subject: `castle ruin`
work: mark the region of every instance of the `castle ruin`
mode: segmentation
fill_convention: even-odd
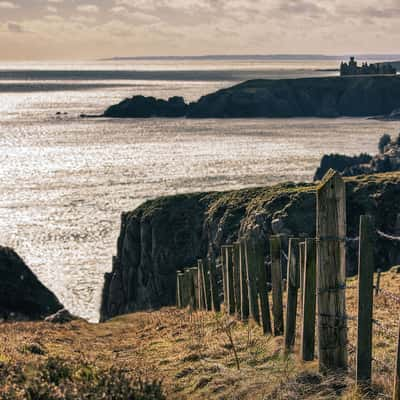
[[[340,76],[366,75],[396,75],[397,71],[393,66],[387,63],[383,63],[369,64],[365,61],[360,67],[354,57],[351,57],[349,63],[342,62],[340,66]]]

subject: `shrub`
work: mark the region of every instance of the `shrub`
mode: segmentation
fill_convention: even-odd
[[[59,358],[49,358],[35,365],[8,364],[4,363],[0,364],[0,399],[5,400],[99,400],[166,400],[162,390],[161,382],[155,381],[146,381],[134,379],[128,371],[118,368],[99,368],[85,361],[71,363]]]
[[[380,139],[378,144],[378,148],[380,153],[383,153],[384,151],[385,146],[389,144],[391,142],[391,138],[389,134],[383,134]]]

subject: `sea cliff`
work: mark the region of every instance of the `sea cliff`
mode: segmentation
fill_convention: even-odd
[[[102,300],[101,317],[103,321],[115,316],[139,310],[151,309],[173,304],[175,300],[175,270],[196,263],[197,259],[210,254],[218,257],[220,245],[234,242],[239,236],[250,232],[266,239],[271,234],[285,234],[291,236],[315,236],[315,220],[316,184],[304,184],[284,183],[276,186],[225,192],[199,193],[159,198],[145,203],[134,211],[122,214],[121,229],[112,271],[106,274]],[[400,204],[397,200],[400,195],[400,173],[392,173],[346,178],[347,198],[348,237],[358,236],[359,215],[367,213],[374,215],[378,229],[394,234],[400,234]],[[400,263],[398,243],[379,239],[375,261],[383,269]],[[355,274],[357,267],[357,244],[349,242],[347,270],[349,275]]]
[[[151,97],[135,96],[110,107],[102,115],[106,117],[131,118],[167,117],[208,118],[255,118],[259,117],[270,118],[305,117],[338,117],[343,116],[352,117],[385,116],[400,108],[400,77],[394,76],[357,76],[355,77],[334,77],[291,79],[271,80],[251,80],[216,92],[202,97],[196,102],[185,104],[182,98],[173,97],[168,100],[158,100]]]

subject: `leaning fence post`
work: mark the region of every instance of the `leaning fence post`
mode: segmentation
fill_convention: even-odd
[[[286,320],[285,341],[285,351],[290,352],[295,342],[296,330],[297,299],[298,295],[299,281],[299,239],[295,238],[289,238],[289,244],[287,266],[287,278],[286,282],[287,292]]]
[[[359,277],[358,282],[359,287],[358,304],[357,350],[356,375],[357,383],[366,382],[371,381],[372,347],[372,328],[373,306],[373,286],[374,264],[374,223],[372,217],[368,215],[360,215],[359,238],[358,273]]]
[[[277,336],[283,335],[284,331],[283,312],[282,287],[281,253],[281,240],[279,236],[271,236],[270,239],[271,268],[272,292],[272,296],[273,304],[272,306],[274,318],[274,335]]]
[[[241,313],[240,288],[240,242],[236,242],[234,243],[233,252],[233,266],[234,270],[233,274],[234,282],[234,287],[235,307],[236,313],[239,318],[240,318]]]
[[[209,311],[212,309],[211,302],[211,292],[210,288],[209,271],[209,264],[207,261],[207,259],[203,259],[202,262],[202,277],[203,293],[204,303],[205,309]]]
[[[240,261],[239,268],[240,274],[239,272],[240,284],[240,299],[241,321],[247,321],[249,316],[249,302],[248,287],[247,278],[246,257],[245,253],[246,249],[246,245],[244,240],[240,240]]]
[[[330,169],[324,177],[317,191],[317,221],[316,225],[317,241],[317,254],[318,328],[319,360],[319,368],[321,372],[347,368],[348,359],[347,346],[347,329],[345,305],[345,270],[346,266],[345,253],[346,218],[346,199],[345,184],[339,173]]]
[[[400,400],[400,323],[399,326],[399,332],[398,336],[397,353],[396,362],[394,374],[394,383],[393,396],[393,400]]]
[[[249,308],[249,312],[250,316],[256,323],[260,324],[260,318],[258,301],[257,292],[257,279],[256,264],[252,248],[250,239],[245,239],[245,251],[247,275],[248,290]]]
[[[235,308],[234,285],[234,279],[233,256],[233,247],[234,246],[230,245],[226,247],[226,270],[225,272],[227,284],[226,286],[227,294],[227,302],[226,304],[228,313],[232,316],[235,312]]]
[[[304,361],[311,361],[314,359],[315,349],[315,325],[316,303],[316,243],[315,239],[306,239],[304,250],[304,272],[303,295],[302,301],[303,307],[303,313],[301,323],[301,359]]]

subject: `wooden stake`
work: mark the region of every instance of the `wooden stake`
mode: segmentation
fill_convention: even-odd
[[[183,280],[184,274],[180,273],[182,272],[177,272],[177,306],[180,310],[181,309],[184,307],[183,304]]]
[[[217,282],[217,273],[216,269],[215,260],[211,257],[208,258],[209,268],[209,272],[210,288],[212,304],[212,310],[215,312],[220,312],[220,301]]]
[[[290,352],[295,343],[296,329],[297,300],[298,296],[298,291],[300,279],[299,268],[299,239],[295,238],[289,238],[289,245],[287,267],[287,279],[286,283],[287,291],[286,323],[285,340],[285,348],[286,352]]]
[[[235,306],[234,285],[234,281],[233,258],[233,246],[226,246],[226,272],[225,272],[227,280],[227,305],[226,303],[228,313],[231,315],[235,314]]]
[[[240,242],[235,242],[233,246],[233,272],[234,286],[235,308],[236,313],[239,318],[240,318],[241,313],[240,288]]]
[[[303,315],[303,303],[302,298],[303,300],[304,286],[304,280],[305,260],[305,242],[303,241],[299,243],[299,279],[300,299],[301,299],[300,304],[300,315]]]
[[[358,306],[357,352],[356,373],[356,377],[357,383],[363,383],[371,381],[372,357],[372,328],[373,306],[373,289],[374,261],[374,236],[375,229],[372,217],[367,215],[360,216],[359,237],[358,271],[359,277],[358,283],[359,287]]]
[[[303,316],[301,326],[301,359],[304,361],[311,361],[314,359],[315,351],[315,336],[316,302],[316,243],[315,239],[306,239],[304,249],[304,257],[305,261],[304,276],[303,297],[302,301],[303,307]]]
[[[227,290],[226,271],[226,246],[222,246],[221,249],[221,258],[220,256],[221,264],[222,275],[223,287],[223,300],[226,313],[227,311]]]
[[[245,252],[247,272],[248,291],[249,305],[249,315],[256,323],[260,324],[260,318],[258,301],[257,290],[257,280],[256,261],[251,247],[251,243],[250,239],[245,239]]]
[[[240,245],[240,262],[239,266],[240,278],[240,299],[241,307],[240,305],[241,315],[241,321],[247,321],[249,316],[249,306],[248,285],[247,278],[246,255],[246,245],[244,240],[241,240]]]
[[[345,253],[346,221],[346,199],[345,184],[340,174],[331,169],[326,174],[317,190],[317,266],[318,316],[319,368],[321,372],[333,371],[337,372],[337,369],[346,369],[348,365],[346,312],[345,303],[345,270],[346,266]]]
[[[252,252],[253,252],[256,265],[257,279],[257,290],[259,298],[260,310],[261,318],[261,322],[263,329],[263,334],[272,334],[271,321],[268,293],[267,286],[267,277],[265,263],[265,242],[256,238],[251,239],[252,248]]]
[[[399,332],[398,336],[397,353],[396,362],[394,374],[395,378],[394,377],[394,381],[393,400],[400,400],[400,323],[399,326]]]
[[[272,288],[272,294],[273,304],[272,306],[274,318],[274,335],[279,336],[283,335],[284,331],[283,312],[282,289],[282,281],[281,258],[281,240],[279,236],[271,236],[270,239],[271,268]]]
[[[197,295],[198,301],[198,309],[201,310],[205,310],[204,286],[203,275],[204,275],[203,268],[203,262],[200,258],[198,261],[197,273],[198,271],[197,280],[197,289],[198,297]]]

